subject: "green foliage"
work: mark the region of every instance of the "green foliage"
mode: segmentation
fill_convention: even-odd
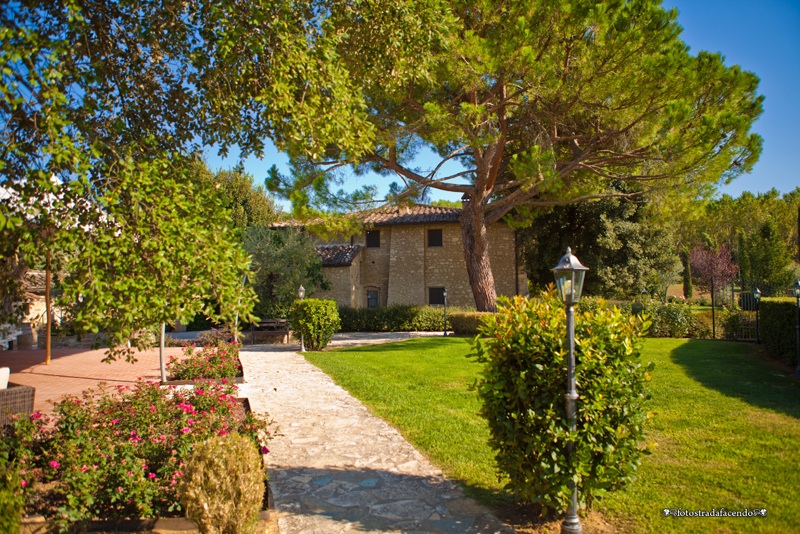
[[[565,509],[570,498],[567,482],[574,476],[580,498],[588,505],[608,491],[617,489],[634,479],[641,459],[646,413],[643,406],[648,397],[645,388],[653,366],[639,362],[642,335],[649,325],[635,317],[625,316],[619,309],[579,312],[576,318],[576,380],[579,385],[576,417],[577,431],[569,431],[564,400],[567,379],[565,310],[552,291],[535,300],[519,298],[503,301],[497,314],[488,317],[474,343],[474,355],[484,366],[477,388],[483,402],[482,415],[488,420],[492,436],[489,444],[496,450],[497,466],[510,477],[510,488],[523,500],[541,505],[544,511]],[[567,462],[567,441],[574,441],[572,462]]]
[[[253,272],[250,280],[259,300],[254,309],[254,314],[261,318],[286,318],[301,284],[306,288],[307,295],[313,295],[316,288],[327,289],[329,284],[323,275],[321,257],[314,251],[314,244],[310,236],[299,228],[288,228],[272,229],[263,225],[257,225],[247,229],[245,236],[245,248],[252,257],[251,268]]]
[[[279,209],[262,185],[254,186],[252,176],[237,169],[221,171],[207,178],[211,185],[215,188],[223,208],[229,212],[233,229],[236,234],[243,242],[246,230],[253,226],[267,226],[276,220]]]
[[[359,10],[330,10],[334,27],[350,37],[342,42],[342,61],[361,84],[376,135],[371,152],[357,156],[338,148],[312,159],[327,176],[298,174],[290,198],[297,205],[313,205],[325,195],[317,195],[320,179],[339,184],[344,166],[352,164],[353,175],[374,171],[389,181],[399,174],[408,185],[464,194],[469,201],[461,221],[470,282],[480,311],[493,311],[495,299],[485,229],[511,213],[525,220],[532,206],[547,207],[606,196],[636,195],[655,190],[675,188],[692,195],[751,170],[761,151],[761,137],[748,131],[762,112],[762,97],[757,95],[758,77],[735,66],[727,67],[721,54],[704,52],[693,55],[681,40],[676,10],[667,11],[651,0],[616,2],[515,0],[498,5],[491,2],[399,2],[383,14],[367,3]],[[413,166],[414,155],[426,149],[438,155],[441,162],[430,172]],[[405,69],[409,56],[418,64],[416,72]],[[436,20],[416,33],[420,20]],[[630,289],[622,279],[614,282],[618,290]],[[453,159],[462,165],[453,171],[446,170]],[[669,268],[656,271],[669,276]],[[398,35],[408,37],[398,45]]]
[[[757,286],[765,297],[780,295],[784,289],[790,286],[794,277],[794,272],[791,266],[791,256],[789,250],[778,232],[777,226],[773,221],[769,220],[754,232],[748,232],[747,237],[743,233],[740,237],[739,260],[742,282],[742,286],[748,290],[752,290]]]
[[[627,303],[617,301],[613,303],[597,297],[586,297],[581,299],[577,309],[584,313],[606,310],[617,308],[625,315],[631,315],[645,317],[651,324],[647,334],[650,337],[691,338],[711,338],[710,314],[706,322],[703,313],[699,313],[684,301],[664,303],[658,300],[651,299],[643,301],[639,300]]]
[[[302,335],[306,349],[313,351],[322,350],[329,342],[336,331],[340,329],[341,324],[336,304],[334,300],[316,299],[297,299],[292,306],[290,323],[293,331]]]
[[[683,268],[682,274],[683,296],[686,299],[692,299],[694,289],[693,287],[691,271],[691,265],[689,261],[689,256],[687,250],[682,250],[680,254],[681,263]]]
[[[130,156],[119,168],[113,185],[93,196],[93,209],[82,213],[80,223],[92,231],[62,236],[70,242],[73,253],[65,267],[69,274],[65,281],[62,303],[70,309],[76,327],[83,332],[103,331],[112,358],[122,353],[131,359],[133,352],[124,348],[136,331],[176,320],[186,321],[200,313],[219,322],[233,322],[236,315],[247,318],[256,296],[248,287],[242,287],[242,276],[248,272],[249,260],[229,228],[227,215],[218,202],[212,189],[193,176],[191,161],[176,157],[173,161]],[[138,336],[134,343],[137,348],[147,347],[146,340]]]
[[[419,331],[442,331],[444,326],[444,309],[440,306],[393,305],[384,307],[372,308],[360,308],[342,307],[338,309],[341,320],[341,332],[396,332]],[[448,307],[448,329],[452,328],[451,313],[458,313],[461,308]]]
[[[653,300],[643,304],[642,312],[652,323],[648,336],[654,337],[691,338],[711,338],[711,333],[705,325],[700,322],[690,306],[680,303],[671,303],[663,304]]]
[[[18,532],[24,506],[24,498],[22,492],[22,481],[17,471],[9,450],[4,447],[0,447],[0,531],[9,533]]]
[[[333,142],[357,155],[373,134],[364,112],[363,98],[339,60],[337,50],[344,35],[316,18],[322,11],[315,1],[286,3],[253,3],[217,2],[213,6],[173,0],[155,3],[125,2],[112,5],[106,0],[78,2],[46,0],[35,4],[15,3],[4,9],[0,40],[0,142],[3,147],[0,182],[15,200],[0,203],[0,243],[4,260],[0,266],[0,324],[13,314],[8,303],[19,298],[24,271],[39,261],[45,251],[73,256],[66,270],[73,276],[66,286],[71,297],[83,296],[80,324],[89,331],[104,330],[113,346],[126,343],[132,323],[139,329],[180,317],[188,320],[199,308],[186,295],[215,298],[249,311],[252,303],[249,292],[233,294],[232,282],[241,278],[246,260],[226,231],[225,209],[207,201],[186,176],[175,176],[173,168],[205,146],[239,147],[244,154],[262,155],[265,137],[294,154],[318,154]]]
[[[102,386],[99,391],[88,390],[79,398],[70,396],[56,405],[53,418],[36,413],[29,418],[17,419],[13,427],[7,428],[0,443],[0,449],[12,451],[25,484],[26,498],[32,513],[40,513],[51,519],[56,519],[63,525],[88,519],[119,519],[131,517],[164,517],[181,515],[181,508],[176,492],[176,485],[185,473],[183,465],[194,445],[211,437],[235,432],[245,436],[255,445],[267,438],[266,421],[244,411],[235,398],[233,386],[203,382],[190,391],[148,382],[138,382],[134,387],[118,386],[116,393]]]
[[[533,287],[545,287],[553,282],[552,266],[556,264],[569,245],[591,271],[585,281],[584,294],[611,297],[636,297],[644,291],[666,294],[666,288],[679,274],[680,264],[676,253],[674,236],[669,225],[648,215],[646,204],[640,200],[610,199],[553,208],[533,219],[528,227],[521,231],[523,246],[527,256],[528,276]]]
[[[700,203],[701,213],[685,230],[681,237],[684,244],[690,248],[695,245],[700,244],[698,236],[706,234],[717,244],[724,244],[736,251],[740,233],[747,239],[755,238],[767,223],[774,225],[774,239],[781,242],[784,248],[796,262],[800,262],[797,249],[797,216],[800,205],[800,187],[788,193],[782,194],[774,188],[766,192],[755,194],[745,191],[737,198],[726,195]],[[739,256],[742,249],[738,247]]]
[[[793,367],[797,367],[797,352],[796,339],[797,311],[796,299],[787,297],[779,298],[762,298],[760,305],[760,337],[771,356],[779,359]]]
[[[189,345],[184,348],[184,357],[179,359],[172,356],[166,366],[171,380],[218,379],[229,379],[243,375],[243,370],[239,358],[240,345],[234,342],[230,343],[224,341],[213,345],[206,345],[196,352],[194,345]]]
[[[492,314],[485,312],[462,312],[458,311],[448,315],[450,327],[456,335],[474,336],[478,334],[478,330],[486,316]]]
[[[214,437],[196,445],[186,461],[185,471],[178,488],[179,497],[188,517],[195,523],[202,534],[254,534],[264,494],[264,472],[261,458],[258,454],[252,440],[234,434]]]
[[[737,306],[730,307],[724,307],[719,312],[719,320],[722,327],[722,337],[725,339],[735,340],[742,331],[742,329],[745,324],[745,316],[743,311]]]

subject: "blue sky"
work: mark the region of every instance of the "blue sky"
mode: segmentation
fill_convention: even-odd
[[[765,139],[762,154],[752,173],[741,176],[722,191],[737,197],[742,191],[763,192],[773,188],[785,193],[800,185],[800,169],[796,163],[800,120],[800,0],[666,0],[663,4],[665,8],[676,7],[679,12],[678,22],[684,28],[683,39],[690,47],[693,54],[700,50],[723,53],[727,65],[739,64],[743,69],[754,73],[760,77],[759,92],[765,97],[763,114],[752,129]]]
[[[665,0],[662,5],[666,8],[676,7],[679,12],[678,22],[684,29],[682,36],[694,55],[700,50],[723,53],[727,65],[739,65],[744,69],[755,73],[761,80],[758,91],[765,96],[763,115],[755,124],[753,130],[764,138],[763,152],[752,173],[742,176],[720,190],[737,198],[743,191],[764,192],[774,187],[783,194],[800,185],[800,172],[797,161],[797,148],[800,143],[800,31],[800,0]],[[274,163],[285,172],[288,159],[270,146],[263,160],[250,158],[244,162],[246,171],[254,176],[256,183],[262,183],[270,166]],[[234,156],[223,160],[210,151],[207,155],[209,164],[213,170],[230,168],[238,162]],[[433,199],[443,197],[434,190]]]

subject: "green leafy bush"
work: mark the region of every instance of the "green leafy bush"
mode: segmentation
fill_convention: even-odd
[[[294,302],[291,313],[291,329],[302,335],[306,349],[314,351],[323,349],[330,341],[333,335],[341,327],[338,310],[334,300],[310,299],[299,299]]]
[[[797,365],[796,329],[797,319],[796,299],[788,297],[777,297],[773,298],[762,298],[760,305],[760,336],[771,356],[779,359],[793,367]]]
[[[242,376],[243,372],[239,357],[240,344],[236,343],[220,342],[214,345],[202,347],[199,351],[195,352],[195,347],[191,345],[184,347],[184,358],[170,357],[167,367],[171,380],[217,379],[230,378]]]
[[[704,338],[711,337],[711,332],[698,319],[690,306],[682,303],[668,303],[664,304],[658,301],[652,300],[641,303],[633,303],[632,308],[632,313],[643,314],[651,321],[652,325],[648,335],[652,337],[691,338]]]
[[[478,334],[478,330],[485,316],[492,314],[489,312],[474,312],[455,312],[451,314],[448,314],[448,321],[452,330],[457,335],[474,336]]]
[[[745,324],[745,319],[744,312],[737,306],[733,306],[729,307],[723,306],[718,312],[719,321],[722,327],[722,337],[725,339],[737,339]]]
[[[264,488],[264,472],[261,459],[252,440],[236,435],[214,437],[196,445],[186,461],[185,471],[178,488],[178,493],[187,515],[198,527],[201,533],[248,534],[254,532],[263,500]]]
[[[165,517],[182,515],[176,487],[185,470],[184,463],[195,444],[214,436],[237,433],[264,447],[268,436],[266,421],[246,412],[237,401],[232,387],[224,384],[200,383],[191,390],[162,387],[157,382],[138,382],[135,386],[101,387],[99,391],[87,390],[82,397],[68,397],[56,405],[53,417],[35,413],[28,417],[18,417],[12,426],[6,428],[0,441],[0,452],[7,451],[18,467],[28,512],[59,521],[65,529],[70,523],[90,519],[119,519],[131,517]]]
[[[622,313],[619,309],[582,312],[576,314],[576,376],[578,391],[576,432],[570,432],[566,416],[567,366],[566,325],[564,307],[550,290],[539,299],[501,299],[498,313],[487,317],[474,343],[474,355],[484,366],[477,387],[483,402],[481,414],[488,420],[491,433],[490,444],[495,450],[499,469],[510,477],[510,487],[521,499],[541,505],[544,512],[566,509],[571,493],[567,486],[574,471],[580,498],[589,505],[607,491],[618,489],[634,478],[643,451],[646,387],[653,366],[640,363],[641,337],[650,323]],[[566,445],[571,439],[575,444],[571,466],[567,460]]]
[[[17,472],[9,450],[0,450],[0,532],[6,532],[10,533],[19,531],[24,503],[24,499],[22,493],[22,482]]]

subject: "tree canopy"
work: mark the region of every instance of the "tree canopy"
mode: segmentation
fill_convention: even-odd
[[[580,254],[580,259],[590,270],[590,275],[585,278],[584,294],[608,297],[635,297],[644,292],[655,293],[665,299],[666,288],[681,272],[675,237],[671,226],[650,215],[643,199],[608,198],[595,201],[564,206],[557,206],[535,218],[529,227],[521,231],[521,243],[526,255],[529,279],[532,285],[544,288],[554,280],[551,270],[569,245]]]
[[[318,154],[332,140],[355,151],[371,133],[360,92],[356,91],[335,49],[344,36],[327,30],[317,1],[212,2],[180,1],[43,0],[4,3],[0,12],[0,181],[6,200],[0,204],[0,227],[4,251],[0,287],[2,300],[12,302],[20,296],[21,278],[43,249],[68,250],[75,255],[64,292],[79,302],[78,316],[84,327],[128,334],[136,328],[184,315],[206,291],[229,299],[233,307],[253,304],[248,292],[237,291],[246,259],[225,230],[213,227],[224,222],[228,215],[187,170],[190,155],[203,146],[215,144],[225,151],[236,145],[244,153],[260,154],[267,138],[292,153]],[[55,224],[58,213],[72,211],[82,205],[79,224]],[[122,341],[115,333],[109,341]]]
[[[526,208],[568,203],[612,195],[610,183],[623,182],[626,196],[659,189],[688,188],[694,195],[749,170],[760,155],[761,138],[748,130],[762,110],[756,75],[726,65],[721,55],[704,52],[692,55],[681,39],[676,10],[663,10],[655,0],[497,2],[476,0],[467,2],[426,3],[424,8],[438,9],[437,22],[405,47],[419,47],[420,65],[413,75],[394,79],[394,71],[404,72],[402,60],[391,53],[399,35],[387,35],[376,14],[332,9],[331,20],[347,29],[349,38],[340,42],[340,55],[354,79],[362,80],[361,85],[377,140],[369,153],[354,153],[337,144],[312,162],[335,177],[344,164],[352,164],[357,174],[369,170],[403,181],[413,192],[422,187],[460,193],[467,199],[461,221],[465,259],[478,308],[493,309],[495,296],[484,229],[513,211],[523,215]],[[423,170],[412,167],[413,155],[424,146],[442,157],[435,169]],[[302,188],[323,179],[317,174],[301,174],[294,185]],[[441,172],[448,161],[458,161],[465,169],[451,174]]]

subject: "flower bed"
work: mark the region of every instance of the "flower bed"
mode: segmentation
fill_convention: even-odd
[[[192,390],[182,390],[152,382],[139,382],[135,386],[101,387],[99,392],[88,390],[81,398],[70,397],[56,405],[52,418],[38,413],[16,419],[13,426],[7,427],[0,446],[0,452],[8,455],[10,468],[18,474],[27,513],[57,520],[63,525],[83,520],[165,517],[176,517],[183,514],[175,486],[182,475],[184,461],[194,444],[215,436],[235,432],[247,437],[265,454],[269,434],[266,421],[246,412],[235,397],[232,386],[210,382],[200,383]]]
[[[203,346],[198,351],[194,345],[190,345],[184,348],[184,358],[171,357],[167,365],[167,369],[170,375],[170,380],[225,379],[232,379],[243,376],[243,370],[239,358],[239,344],[235,342],[230,343],[222,341],[211,345]]]

